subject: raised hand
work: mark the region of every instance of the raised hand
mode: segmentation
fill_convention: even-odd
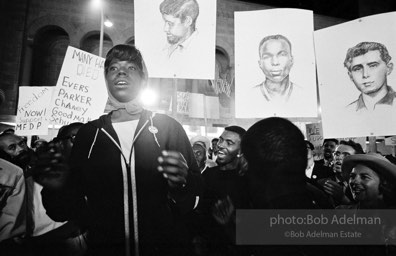
[[[162,151],[162,155],[158,159],[159,166],[157,167],[158,171],[162,173],[163,177],[168,180],[168,185],[172,188],[184,187],[187,184],[188,168],[187,162],[181,153],[176,151]]]

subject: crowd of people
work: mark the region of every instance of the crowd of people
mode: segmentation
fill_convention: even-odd
[[[72,123],[61,128],[55,138],[48,142],[40,140],[28,147],[26,139],[10,129],[0,134],[0,251],[2,255],[34,256],[39,255],[196,255],[336,255],[394,255],[393,244],[396,240],[395,229],[391,228],[384,233],[387,244],[376,246],[350,246],[346,249],[325,246],[257,245],[238,245],[236,241],[236,209],[394,209],[396,205],[396,166],[380,154],[365,153],[360,145],[352,141],[323,140],[323,160],[313,161],[313,146],[293,123],[286,119],[278,117],[264,118],[247,129],[234,125],[227,126],[218,138],[210,140],[202,135],[189,139],[181,125],[171,117],[144,109],[138,99],[139,92],[144,88],[148,76],[144,61],[139,51],[131,45],[116,45],[106,54],[105,75],[111,112],[89,123]]]

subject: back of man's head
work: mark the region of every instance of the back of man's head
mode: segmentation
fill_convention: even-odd
[[[192,21],[192,25],[195,29],[195,24],[198,16],[199,14],[199,6],[196,0],[164,0],[160,5],[160,10],[161,14],[170,15],[181,19],[182,22],[184,22],[187,16],[191,17]]]
[[[256,208],[290,209],[303,208],[311,208],[312,200],[307,194],[305,172],[307,164],[307,147],[302,133],[293,123],[285,119],[276,117],[272,117],[259,121],[249,128],[242,141],[242,150],[248,163],[248,169],[247,174],[252,205]]]
[[[242,141],[242,153],[244,153],[249,165],[249,172],[254,172],[259,176],[266,176],[272,170],[281,170],[282,174],[278,172],[279,175],[286,175],[297,176],[303,179],[307,161],[307,149],[302,132],[291,122],[286,119],[275,117],[271,117],[257,122],[251,127],[247,131]]]
[[[359,43],[353,47],[348,49],[345,60],[344,61],[344,66],[349,70],[347,71],[351,71],[351,66],[353,58],[363,55],[370,51],[374,51],[377,50],[380,52],[380,56],[383,61],[387,64],[390,62],[391,58],[387,49],[383,44],[376,42],[361,42]]]

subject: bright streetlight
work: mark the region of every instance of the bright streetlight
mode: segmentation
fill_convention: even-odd
[[[109,28],[113,26],[113,24],[111,20],[106,16],[104,23],[105,26]]]
[[[92,4],[95,9],[98,9],[99,7],[100,13],[100,26],[99,45],[99,57],[102,57],[103,53],[103,29],[104,31],[103,25],[105,25],[109,28],[113,26],[113,24],[106,16],[106,20],[104,20],[103,7],[103,1],[101,0],[92,0]]]

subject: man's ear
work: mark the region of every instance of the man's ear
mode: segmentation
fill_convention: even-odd
[[[391,62],[390,61],[387,65],[387,75],[390,75],[393,70],[393,63]]]
[[[192,20],[191,16],[186,16],[185,20],[184,21],[185,26],[189,27],[190,26],[191,26],[193,22],[193,18]]]
[[[260,69],[262,69],[262,62],[261,57],[258,61],[258,66],[259,64]]]
[[[351,81],[354,82],[352,75],[353,74],[349,71],[348,70],[348,75]]]

